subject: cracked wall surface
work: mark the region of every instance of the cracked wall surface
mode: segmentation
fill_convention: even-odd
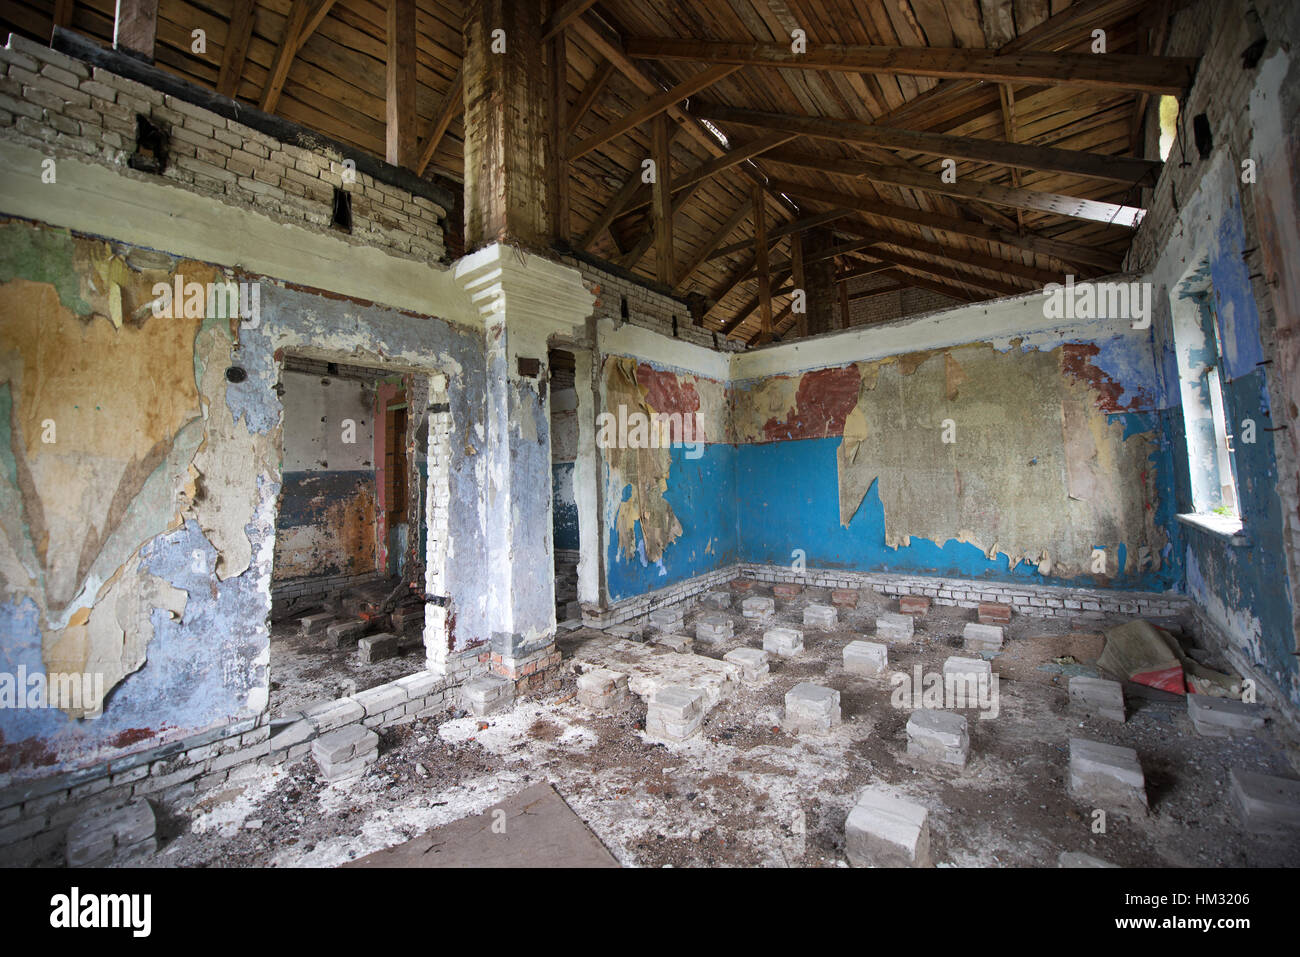
[[[0,224],[0,505],[0,670],[12,673],[94,672],[103,675],[104,699],[71,708],[0,709],[0,782],[73,767],[263,712],[267,704],[270,590],[282,478],[282,404],[275,391],[284,352],[447,375],[452,422],[466,436],[482,428],[484,385],[482,331],[227,271],[210,264],[22,222]],[[454,440],[449,470],[447,587],[452,651],[488,641],[488,603],[483,587],[487,505],[471,453]],[[155,316],[149,306],[154,282],[171,282],[178,274],[195,283],[229,279],[259,283],[262,307],[256,320]],[[226,378],[231,366],[244,370],[243,379]]]

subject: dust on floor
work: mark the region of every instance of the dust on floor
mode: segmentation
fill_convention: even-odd
[[[1071,658],[1085,669],[1101,647],[1100,624],[1016,619],[994,668],[999,674],[1000,714],[987,720],[968,710],[972,753],[966,769],[934,767],[906,755],[907,709],[892,706],[889,674],[868,678],[844,672],[840,653],[849,640],[872,637],[875,614],[892,609],[886,600],[867,594],[857,611],[841,611],[838,629],[805,631],[806,652],[794,659],[775,659],[766,685],[742,688],[710,711],[698,736],[678,745],[644,737],[645,704],[637,699],[620,715],[599,715],[577,704],[574,675],[566,674],[561,690],[517,703],[513,710],[481,719],[450,714],[382,730],[379,762],[348,784],[324,785],[309,758],[287,767],[245,769],[223,787],[165,815],[158,864],[182,866],[333,866],[413,838],[429,829],[486,810],[537,782],[551,783],[621,864],[629,866],[845,866],[843,823],[859,789],[881,782],[929,808],[933,858],[939,866],[1055,866],[1060,850],[1079,850],[1123,866],[1277,866],[1295,863],[1293,849],[1243,833],[1225,796],[1231,767],[1294,777],[1287,751],[1271,728],[1245,739],[1202,739],[1192,728],[1182,700],[1130,699],[1130,718],[1122,724],[1068,714],[1066,684]],[[1104,833],[1094,833],[1090,808],[1070,798],[1066,790],[1069,737],[1081,736],[1137,749],[1145,772],[1152,813],[1139,821],[1110,816]],[[890,643],[890,672],[935,671],[960,648],[960,631],[970,612],[935,608],[918,622],[914,641]],[[844,723],[827,736],[795,735],[779,729],[784,694],[796,683],[811,680],[840,690]],[[760,647],[765,627],[744,620],[736,607],[734,640],[695,651],[719,658],[733,647]],[[823,590],[809,589],[792,601],[779,600],[775,623],[801,627],[803,605],[828,598]],[[581,628],[561,637],[566,659],[598,632]],[[692,635],[698,607],[687,614],[685,632]]]

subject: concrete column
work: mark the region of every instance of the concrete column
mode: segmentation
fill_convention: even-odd
[[[497,243],[459,260],[453,273],[483,315],[487,380],[484,449],[488,482],[487,534],[489,607],[492,663],[496,672],[515,679],[529,679],[549,668],[556,626],[555,615],[549,396],[546,392],[548,339],[555,335],[572,336],[581,332],[595,302],[576,270]]]

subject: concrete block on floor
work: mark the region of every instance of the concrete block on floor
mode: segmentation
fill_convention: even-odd
[[[355,777],[378,760],[378,735],[373,731],[360,725],[350,725],[335,730],[316,738],[312,744],[312,755],[326,780],[331,783]]]
[[[906,726],[908,754],[926,761],[965,767],[969,752],[968,724],[965,717],[954,712],[940,710],[922,709],[912,712]]]
[[[999,603],[981,602],[977,609],[977,617],[980,624],[1004,625],[1010,624],[1012,610],[1009,605]]]
[[[910,615],[887,613],[879,616],[876,620],[876,636],[883,639],[909,641],[914,636],[914,620]]]
[[[1235,699],[1188,693],[1186,697],[1189,716],[1196,731],[1204,737],[1228,737],[1253,734],[1263,728],[1266,718],[1265,710],[1260,704],[1248,704]]]
[[[698,731],[704,719],[706,698],[705,691],[677,686],[669,686],[658,689],[649,702],[646,723],[646,733],[653,737],[674,741],[681,741],[690,737]]]
[[[788,730],[810,733],[827,733],[841,722],[840,693],[835,689],[808,682],[800,682],[785,695],[784,727]]]
[[[1068,689],[1070,709],[1078,713],[1097,716],[1121,722],[1125,722],[1126,714],[1122,685],[1116,681],[1085,676],[1074,676],[1069,679]]]
[[[1077,799],[1108,811],[1116,809],[1146,814],[1148,806],[1143,772],[1135,750],[1080,738],[1070,738],[1069,793]]]
[[[579,676],[577,680],[577,696],[580,703],[595,710],[606,711],[622,710],[630,703],[627,674],[603,668],[594,668]]]
[[[1293,838],[1300,834],[1300,780],[1231,769],[1229,799],[1239,820],[1247,831],[1255,835]]]
[[[331,612],[322,612],[316,614],[305,616],[299,619],[300,625],[300,634],[305,637],[320,634],[331,624],[335,622],[335,615]]]
[[[846,821],[846,851],[851,867],[931,867],[928,810],[923,806],[874,788],[868,788],[860,794]]]
[[[723,610],[730,609],[732,605],[732,595],[724,591],[711,591],[704,594],[701,599],[701,604],[706,607],[718,610]]]
[[[128,802],[104,805],[88,809],[77,816],[69,827],[66,837],[66,862],[69,867],[99,867],[137,862],[155,853],[157,848],[155,814],[148,800],[137,798]]]
[[[745,598],[742,602],[742,614],[747,619],[761,621],[773,616],[775,612],[775,603],[773,598],[762,596],[753,596]]]
[[[711,611],[699,614],[696,619],[696,629],[695,636],[698,641],[709,643],[718,643],[729,640],[734,636],[734,624],[731,616],[724,612],[718,611]]]
[[[770,673],[769,655],[767,651],[745,647],[734,649],[723,656],[725,661],[735,664],[741,669],[742,680],[749,683],[757,683],[763,681]]]
[[[803,588],[802,584],[792,583],[778,583],[773,586],[773,594],[777,597],[784,599],[791,599],[797,596],[802,592]]]
[[[615,637],[638,641],[643,640],[644,630],[642,626],[626,622],[605,629],[605,633]]]
[[[853,609],[857,607],[861,593],[856,589],[840,588],[842,589],[833,589],[831,593],[831,603],[838,607]]]
[[[899,598],[899,613],[915,616],[926,616],[930,607],[930,598],[925,596],[905,595]]]
[[[957,656],[952,656],[944,661],[943,670],[946,684],[948,675],[973,675],[978,680],[986,680],[991,678],[992,671],[990,662],[986,660]]]
[[[326,634],[328,642],[332,647],[338,648],[358,640],[365,635],[370,625],[366,620],[359,618],[350,618],[342,621],[337,621],[326,628]]]
[[[874,675],[882,673],[887,668],[888,658],[888,648],[886,644],[856,640],[847,644],[843,651],[843,665],[847,672],[865,675]]]
[[[399,654],[399,639],[397,635],[389,633],[361,637],[358,642],[358,649],[362,663],[367,665],[377,663],[395,657]]]
[[[823,629],[831,629],[838,626],[838,613],[836,607],[817,604],[810,604],[804,608],[803,622],[805,626]]]
[[[690,653],[693,649],[693,640],[689,635],[673,634],[659,634],[652,639],[653,644],[668,648],[679,653]]]
[[[651,628],[658,632],[665,633],[677,633],[683,629],[683,610],[679,605],[669,608],[661,608],[651,612],[649,618]]]
[[[788,657],[801,653],[804,649],[803,635],[800,630],[787,628],[773,628],[765,631],[763,641],[763,650],[771,654]]]
[[[513,702],[515,690],[513,682],[499,675],[486,675],[467,682],[461,687],[461,707],[472,714],[481,717],[508,708]]]
[[[1089,868],[1098,869],[1115,868],[1119,866],[1088,854],[1080,852],[1062,851],[1058,858],[1058,868]]]
[[[1001,650],[1004,642],[1004,630],[1002,626],[981,624],[976,622],[971,622],[966,624],[963,630],[963,645],[965,650],[976,652],[997,652]]]

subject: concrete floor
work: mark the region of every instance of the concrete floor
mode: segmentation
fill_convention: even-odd
[[[1016,617],[994,669],[1000,674],[1000,717],[983,721],[970,711],[971,760],[964,770],[923,764],[906,755],[906,711],[891,707],[888,674],[867,678],[843,672],[840,650],[852,638],[870,637],[875,614],[896,604],[868,596],[856,612],[841,613],[839,630],[806,632],[806,652],[794,659],[776,661],[766,685],[742,688],[710,711],[698,736],[676,745],[644,738],[645,704],[638,699],[621,715],[598,715],[577,704],[572,673],[559,690],[484,719],[449,714],[382,731],[379,762],[352,783],[325,786],[310,758],[289,767],[244,770],[219,793],[204,795],[168,817],[158,863],[181,865],[337,865],[416,838],[430,829],[489,810],[534,784],[548,781],[619,862],[629,866],[845,866],[843,822],[858,790],[880,782],[929,807],[933,858],[938,866],[1055,866],[1061,850],[1083,851],[1122,866],[1282,866],[1294,864],[1294,847],[1244,834],[1226,802],[1228,771],[1236,768],[1294,777],[1297,773],[1275,722],[1248,739],[1207,739],[1192,730],[1183,699],[1130,695],[1127,723],[1085,719],[1067,711],[1066,671],[1087,668],[1101,648],[1100,623],[1047,622]],[[1136,748],[1146,775],[1152,814],[1135,821],[1112,815],[1104,835],[1092,832],[1090,810],[1066,793],[1068,740],[1073,735]],[[959,634],[971,612],[940,608],[918,622],[915,641],[890,645],[890,671],[940,670],[944,659],[959,652]],[[827,684],[841,692],[844,723],[827,736],[793,735],[779,728],[784,693],[801,680]],[[697,652],[719,658],[732,647],[761,645],[762,628],[745,622],[736,608],[736,639],[722,646],[696,646]],[[826,593],[811,588],[794,601],[778,600],[777,623],[799,624],[807,600],[826,601]],[[581,629],[561,635],[569,664],[599,632]]]

